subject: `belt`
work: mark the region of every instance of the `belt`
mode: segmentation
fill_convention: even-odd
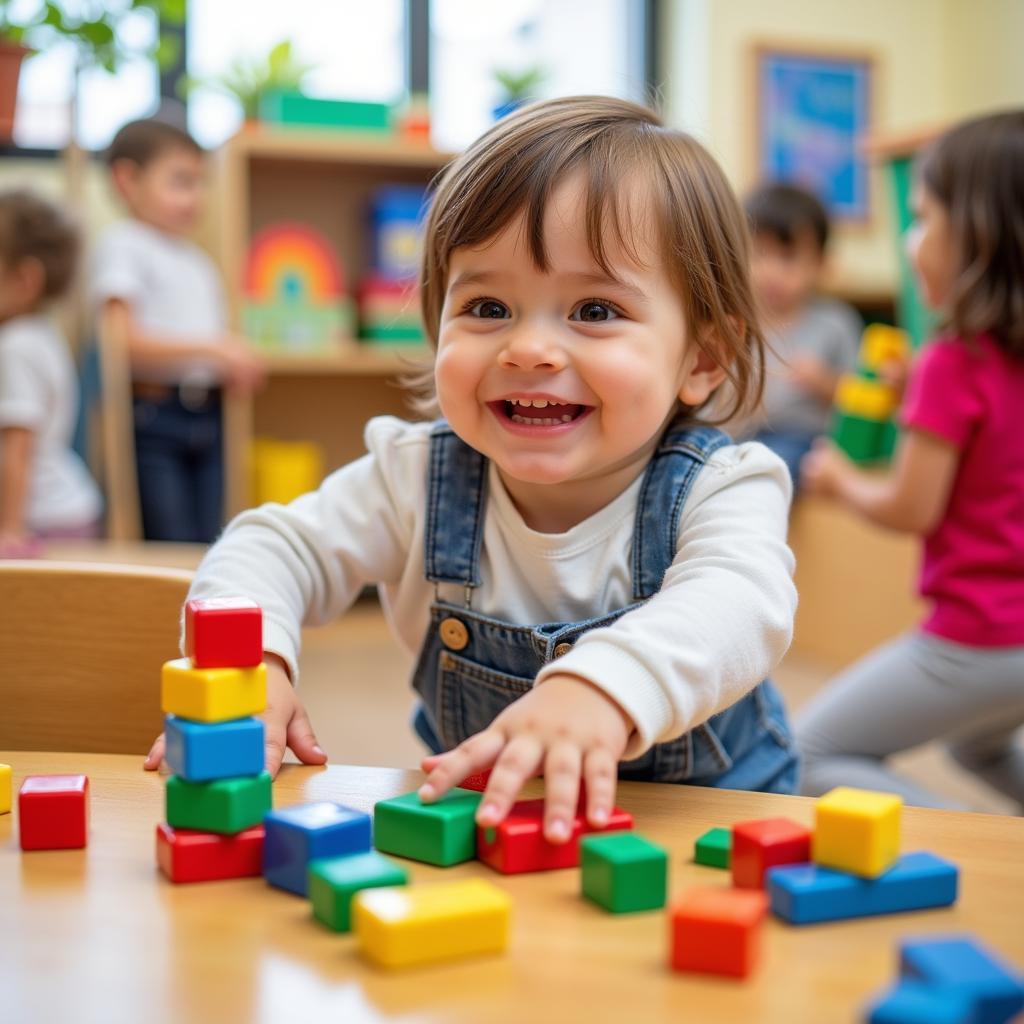
[[[146,401],[161,402],[176,399],[186,410],[194,412],[204,410],[220,399],[220,388],[188,383],[173,385],[136,381],[132,385],[133,396]]]

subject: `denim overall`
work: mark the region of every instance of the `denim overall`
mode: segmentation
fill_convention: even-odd
[[[434,753],[450,749],[488,726],[504,708],[530,690],[541,667],[564,654],[586,631],[608,625],[656,594],[674,557],[680,512],[696,478],[710,454],[730,441],[714,428],[669,427],[648,467],[639,493],[632,547],[633,604],[583,622],[524,625],[483,616],[471,608],[473,589],[481,584],[479,565],[487,496],[488,460],[459,439],[445,422],[439,422],[431,433],[425,542],[425,575],[436,587],[430,623],[412,680],[421,701],[413,722],[419,736]],[[679,738],[655,745],[637,759],[619,763],[619,778],[786,793],[795,791],[798,761],[780,696],[767,679],[730,707]],[[437,591],[441,582],[463,587],[464,607],[442,600]]]

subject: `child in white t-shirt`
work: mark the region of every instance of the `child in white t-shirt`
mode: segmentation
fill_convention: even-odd
[[[748,280],[748,238],[743,214],[720,168],[692,138],[664,127],[654,112],[616,98],[576,97],[535,104],[501,121],[449,167],[438,184],[427,225],[421,286],[426,330],[436,348],[430,388],[445,419],[432,424],[377,418],[366,429],[369,452],[287,507],[271,505],[238,516],[200,565],[191,596],[249,595],[263,606],[268,669],[267,766],[276,772],[286,745],[309,764],[326,760],[294,691],[301,626],[342,615],[366,583],[377,583],[396,638],[420,656],[412,682],[421,699],[414,726],[430,751],[421,797],[431,801],[472,773],[494,767],[476,820],[486,827],[503,820],[525,779],[543,771],[546,787],[545,833],[554,843],[568,840],[582,781],[591,824],[607,822],[618,777],[786,792],[796,785],[796,760],[780,698],[766,678],[789,646],[796,600],[786,533],[791,486],[783,462],[760,444],[734,445],[701,415],[727,380],[734,400],[720,403],[725,417],[759,393],[763,347]],[[155,769],[164,747],[158,740],[145,763]]]
[[[78,248],[77,232],[60,210],[25,190],[0,194],[0,557],[25,557],[36,552],[39,538],[82,538],[98,536],[101,504],[98,490],[81,460],[70,447],[79,400],[75,367],[62,337],[47,315],[47,306],[65,292],[72,281]]]

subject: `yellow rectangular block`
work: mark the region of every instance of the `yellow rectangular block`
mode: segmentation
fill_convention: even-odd
[[[867,878],[878,877],[894,864],[900,853],[900,823],[902,799],[897,795],[839,786],[817,800],[815,806],[815,825],[812,840],[812,860],[816,863]]]
[[[879,370],[888,362],[903,362],[909,360],[911,353],[911,344],[907,331],[888,325],[875,323],[866,327],[863,333],[860,351],[860,361],[870,369]]]
[[[196,669],[187,657],[166,662],[163,666],[161,683],[163,712],[189,719],[209,723],[234,719],[257,714],[266,709],[266,666],[262,664],[246,668],[229,668],[225,667]]]
[[[12,806],[12,775],[11,766],[4,764],[0,764],[0,814],[9,813]]]
[[[839,380],[835,395],[835,406],[844,413],[875,421],[886,421],[893,415],[898,405],[898,398],[894,389],[884,382],[865,378],[852,374],[845,374]]]
[[[511,901],[502,890],[484,879],[465,879],[435,885],[368,889],[358,893],[353,902],[353,929],[364,955],[376,964],[387,967],[402,967],[455,958],[503,951],[508,941]]]

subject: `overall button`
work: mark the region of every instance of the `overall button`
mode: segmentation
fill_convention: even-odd
[[[558,658],[569,652],[572,648],[572,644],[567,642],[563,642],[556,645],[553,652],[553,657]]]
[[[445,646],[452,650],[459,651],[465,648],[469,641],[469,634],[466,626],[459,619],[448,617],[441,622],[439,628],[440,637]]]

